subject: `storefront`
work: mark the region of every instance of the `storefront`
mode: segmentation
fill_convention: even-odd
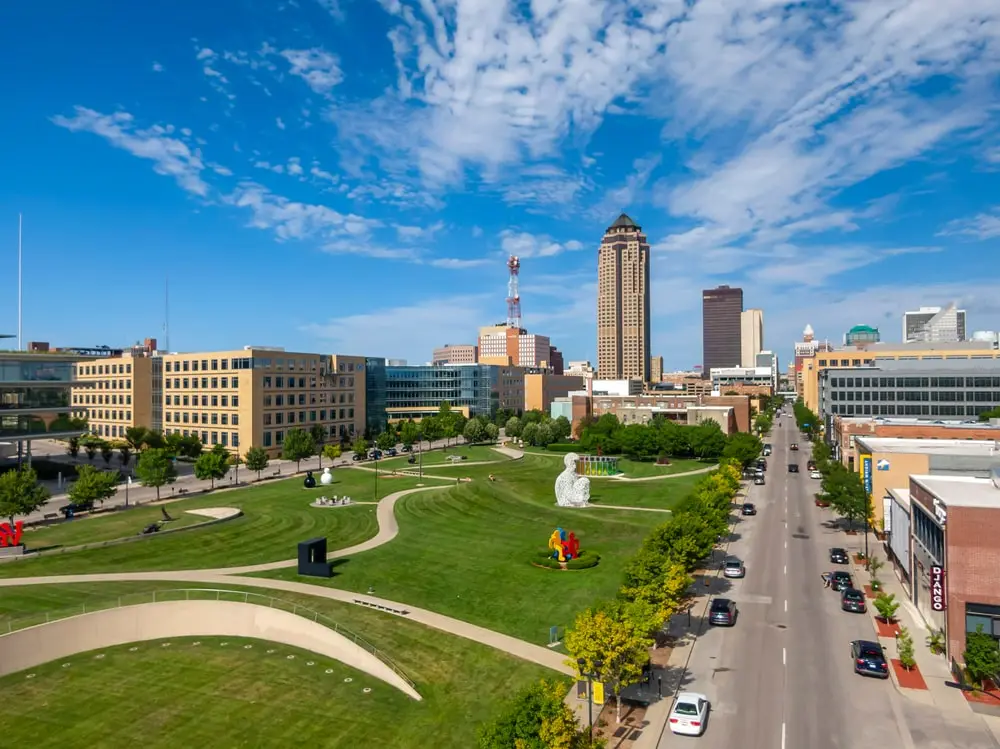
[[[888,534],[886,546],[889,558],[893,565],[893,569],[907,593],[911,595],[911,517],[909,489],[889,489],[883,499],[883,505],[885,509],[885,528]]]

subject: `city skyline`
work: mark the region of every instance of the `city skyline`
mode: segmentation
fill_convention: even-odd
[[[486,19],[488,45],[458,44],[469,33],[442,15],[437,36],[418,31],[433,6],[353,1],[338,17],[311,0],[235,14],[235,2],[189,7],[182,1],[166,21],[155,3],[76,19],[27,6],[0,10],[8,82],[27,93],[0,127],[12,150],[0,196],[0,257],[14,263],[18,212],[24,213],[24,339],[73,345],[124,344],[163,331],[163,281],[171,276],[171,349],[195,351],[263,342],[292,350],[353,351],[418,360],[444,341],[470,341],[476,326],[492,322],[504,293],[503,263],[510,253],[524,260],[525,326],[550,336],[570,358],[596,360],[592,240],[622,211],[641,217],[651,245],[651,353],[662,353],[668,371],[701,362],[698,291],[724,283],[741,286],[768,314],[768,339],[784,358],[805,322],[835,341],[860,318],[896,338],[901,311],[950,299],[969,312],[970,330],[1000,328],[1000,305],[979,261],[1000,231],[990,186],[1000,165],[1000,134],[989,115],[997,101],[988,11],[970,7],[865,18],[840,15],[832,33],[818,31],[834,9],[786,8],[789,23],[768,23],[777,9],[763,9],[751,24],[690,8],[682,18],[664,13],[647,29],[625,23],[625,4],[609,3],[605,15],[575,16],[557,5],[552,26],[508,9]],[[79,303],[108,295],[129,314],[78,315]],[[13,272],[0,297],[5,331],[17,327]],[[59,58],[48,58],[29,38],[59,39]],[[270,314],[248,323],[249,300],[269,300]],[[144,29],[134,40],[118,33],[123,27]],[[581,65],[597,85],[579,86]],[[350,22],[367,13],[362,32]],[[416,53],[430,66],[414,69]]]

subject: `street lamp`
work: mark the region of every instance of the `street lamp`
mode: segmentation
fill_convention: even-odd
[[[375,455],[375,500],[377,503],[379,499],[378,490],[378,482],[379,472],[378,470],[379,454],[376,448]]]
[[[131,474],[126,477],[125,509],[129,508],[129,488],[132,482]]]
[[[593,746],[593,679],[600,679],[600,670],[603,665],[603,661],[597,659],[593,663],[593,669],[588,671],[586,668],[586,660],[578,657],[577,662],[579,671],[582,677],[587,680],[588,723],[589,746]]]

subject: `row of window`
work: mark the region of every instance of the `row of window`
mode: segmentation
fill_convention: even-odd
[[[198,395],[174,395],[165,397],[165,405],[203,407],[226,407],[239,408],[239,395],[233,395],[231,396],[214,394],[210,396],[204,395],[200,396],[200,400]]]
[[[992,376],[981,376],[977,377],[830,377],[832,387],[860,387],[867,388],[871,387],[888,388],[939,388],[1000,388],[1000,377]]]
[[[197,359],[178,361],[164,361],[164,372],[212,371],[225,370],[251,369],[253,365],[253,359],[249,357],[242,357],[229,359]]]
[[[199,438],[203,445],[220,445],[227,447],[239,448],[240,445],[238,432],[230,432],[202,431],[182,429],[166,429],[164,434],[179,434],[185,437],[192,436]]]
[[[89,412],[89,418],[92,420],[120,420],[131,421],[132,415],[130,410],[91,409]]]
[[[264,388],[298,388],[303,389],[307,387],[305,377],[291,377],[277,376],[273,377],[265,375],[262,379],[262,384]],[[339,377],[339,387],[354,387],[354,377]],[[317,378],[313,376],[309,378],[308,387],[313,388],[317,388]],[[331,387],[324,383],[322,387]]]
[[[876,405],[832,404],[831,411],[834,415],[849,416],[932,416],[955,417],[975,417],[984,412],[992,409],[992,405],[925,405],[921,404],[891,405]]]
[[[100,390],[112,390],[117,389],[126,390],[130,390],[132,386],[132,382],[131,379],[113,379],[109,380],[100,380],[96,381],[95,389]]]
[[[829,394],[832,401],[873,401],[896,402],[940,402],[947,403],[954,402],[1000,403],[1000,391],[933,391],[922,390],[918,391],[835,391]]]
[[[239,414],[220,413],[212,412],[211,414],[203,412],[199,413],[179,412],[165,412],[164,417],[165,422],[203,424],[217,424],[238,426],[239,422]]]
[[[99,394],[95,395],[90,393],[84,394],[75,393],[72,398],[72,403],[78,405],[88,405],[92,404],[101,405],[131,405],[132,401],[132,397],[130,394],[126,395],[113,394],[109,395]]]
[[[263,402],[264,407],[278,406],[307,405],[307,395],[303,393],[296,394],[288,393],[289,394],[264,395]],[[354,403],[354,392],[346,393],[331,393],[331,403],[337,403],[339,394],[339,403]],[[317,393],[310,393],[308,396],[308,405],[317,405]],[[318,403],[322,404],[327,402],[327,392],[320,392],[318,395]]]
[[[353,424],[351,425],[339,424],[341,425],[330,425],[328,429],[328,438],[333,439],[339,436],[340,438],[353,437],[355,433]],[[285,432],[280,430],[275,432],[267,431],[263,431],[263,447],[279,446],[283,444]]]
[[[286,413],[263,413],[263,423],[265,426],[273,424],[278,425],[296,423],[296,412],[290,411]],[[341,408],[338,413],[336,409],[330,409],[329,414],[329,419],[337,419],[354,418],[354,408],[345,409]],[[307,411],[298,411],[298,423],[305,423],[307,420]],[[312,410],[308,412],[308,422],[317,422],[317,410]],[[318,421],[326,421],[328,413],[326,409],[318,411]]]
[[[132,370],[131,362],[122,364],[96,364],[86,365],[82,364],[78,365],[78,373],[85,375],[102,375],[131,374]]]
[[[198,389],[200,384],[201,389],[214,389],[230,387],[234,389],[239,387],[238,376],[215,378],[214,377],[188,378],[164,378],[164,384],[167,389],[171,389],[171,382],[174,389]]]

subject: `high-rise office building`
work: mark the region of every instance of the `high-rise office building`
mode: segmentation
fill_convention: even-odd
[[[712,368],[734,367],[742,362],[741,334],[743,305],[743,289],[722,285],[714,289],[703,290],[703,377],[710,378]]]
[[[961,342],[966,340],[966,311],[957,309],[951,304],[944,308],[940,307],[922,307],[915,311],[904,312],[903,319],[903,343],[920,342]]]
[[[650,358],[650,381],[654,383],[658,383],[662,381],[663,377],[664,360],[662,356],[654,356]]]
[[[747,309],[741,313],[741,367],[747,368],[756,366],[755,362],[757,354],[763,350],[764,331],[763,310],[759,309]]]
[[[600,244],[598,256],[597,342],[598,378],[611,380],[636,379],[648,382],[650,378],[650,305],[649,300],[650,246],[640,226],[623,212],[607,230]]]

